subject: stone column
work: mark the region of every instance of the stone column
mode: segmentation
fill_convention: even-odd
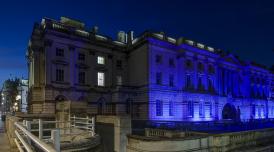
[[[127,140],[127,135],[130,134],[131,134],[131,118],[127,116],[109,116],[97,115],[96,118],[96,126],[98,127],[97,132],[101,137],[102,139],[102,143],[103,147],[104,145],[106,146],[102,148],[104,149],[104,152],[110,151],[121,152],[126,152]],[[106,139],[108,141],[107,143],[114,146],[112,150],[111,147],[105,144],[106,143]],[[109,134],[112,130],[114,131],[114,137],[113,137]],[[110,140],[108,139],[113,138],[113,143],[109,143]],[[102,128],[103,132],[107,132],[109,133],[108,134],[103,134],[101,131]],[[113,126],[113,128],[111,127],[109,126]]]

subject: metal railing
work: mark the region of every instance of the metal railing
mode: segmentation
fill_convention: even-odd
[[[76,128],[84,131],[90,133],[92,137],[93,136],[95,135],[95,121],[94,117],[91,118],[87,117],[83,118],[74,116],[70,118],[70,121],[44,121],[41,119],[39,119],[35,121],[28,121],[24,120],[23,123],[16,122],[14,123],[15,129],[15,143],[17,147],[20,152],[26,152],[24,151],[30,152],[37,151],[34,149],[38,149],[45,152],[60,152],[61,135],[72,135],[71,130]],[[45,137],[44,132],[50,132],[51,134],[50,136],[46,136]],[[59,125],[61,124],[66,124],[64,125]],[[38,131],[38,135],[37,137],[37,133]],[[52,143],[52,145],[50,144],[48,143]]]

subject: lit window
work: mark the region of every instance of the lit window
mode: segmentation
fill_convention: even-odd
[[[63,57],[64,57],[64,49],[56,48],[56,56]]]
[[[97,63],[100,64],[105,64],[105,62],[104,57],[100,56],[98,56],[97,59]]]
[[[163,102],[160,100],[156,100],[156,116],[162,116],[163,114]]]
[[[97,82],[98,86],[104,86],[105,84],[105,79],[104,81],[105,77],[103,72],[98,72],[97,74],[97,78],[98,84]]]
[[[78,76],[78,80],[79,84],[85,84],[85,72],[79,72]]]
[[[62,69],[56,69],[56,81],[63,82],[64,80],[64,70]]]
[[[122,85],[122,76],[117,76],[117,85]]]

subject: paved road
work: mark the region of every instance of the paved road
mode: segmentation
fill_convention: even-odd
[[[10,148],[8,138],[5,132],[5,129],[3,121],[2,122],[0,118],[0,152],[10,152]]]

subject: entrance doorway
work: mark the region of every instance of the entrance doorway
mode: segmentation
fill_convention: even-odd
[[[225,105],[222,112],[222,118],[225,119],[236,120],[237,118],[237,111],[234,105],[233,105],[229,103],[225,104]]]

